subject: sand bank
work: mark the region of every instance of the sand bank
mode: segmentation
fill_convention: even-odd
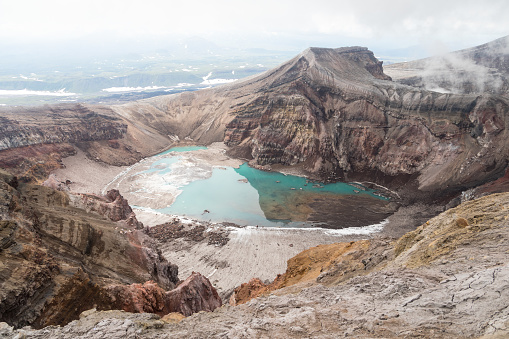
[[[77,149],[77,154],[63,159],[62,161],[65,167],[57,170],[54,173],[58,180],[64,182],[67,180],[71,180],[70,189],[74,192],[100,194],[105,186],[114,178],[128,168],[127,166],[114,166],[94,161],[88,158],[83,151]]]

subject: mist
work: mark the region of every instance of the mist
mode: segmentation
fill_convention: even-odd
[[[504,73],[509,65],[509,36],[495,40],[496,41],[480,46],[473,50],[461,51],[439,55],[432,58],[424,59],[421,64],[422,69],[419,74],[426,89],[434,91],[459,94],[464,93],[476,94],[485,93],[500,94],[507,90],[506,75]]]

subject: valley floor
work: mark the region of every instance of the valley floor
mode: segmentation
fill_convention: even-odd
[[[179,278],[184,279],[193,271],[200,272],[212,282],[223,299],[229,296],[235,287],[254,278],[268,280],[285,271],[287,260],[304,250],[317,245],[364,239],[385,234],[384,229],[392,236],[403,234],[407,230],[399,229],[400,224],[408,224],[408,210],[390,218],[391,222],[386,221],[366,228],[350,228],[339,230],[259,227],[254,226],[234,227],[230,225],[212,224],[177,217],[178,223],[189,229],[201,226],[205,227],[205,234],[219,232],[227,235],[229,240],[223,247],[210,242],[208,237],[196,240],[184,237],[160,241],[160,248],[167,260],[179,266]],[[64,159],[65,168],[58,170],[54,173],[59,181],[71,180],[70,189],[76,192],[100,194],[111,188],[119,189],[132,205],[136,205],[137,196],[124,193],[130,183],[126,180],[119,180],[131,167],[117,167],[95,162],[87,158],[83,152],[78,150],[78,154]],[[241,164],[241,161],[224,156],[222,143],[213,145],[207,150],[198,152],[200,159],[214,166],[233,166]],[[175,217],[134,208],[138,219],[150,227],[172,221]],[[165,199],[173,200],[173,196],[169,194]],[[142,168],[143,162],[133,165]]]

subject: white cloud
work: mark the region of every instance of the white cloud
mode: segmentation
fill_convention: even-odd
[[[447,0],[410,1],[404,0],[374,0],[356,1],[316,0],[312,2],[300,0],[264,0],[250,1],[216,0],[198,0],[178,1],[156,0],[2,0],[0,4],[0,40],[40,40],[77,39],[90,34],[138,38],[187,34],[207,36],[213,34],[226,36],[235,33],[237,37],[256,38],[263,41],[265,37],[297,39],[304,36],[309,40],[338,39],[345,38],[356,39],[363,43],[387,43],[398,41],[400,45],[433,41],[465,41],[466,46],[476,44],[509,34],[509,3],[505,0]]]

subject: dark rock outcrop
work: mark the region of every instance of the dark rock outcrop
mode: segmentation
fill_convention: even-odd
[[[197,272],[193,272],[190,276],[175,289],[167,293],[168,297],[168,302],[171,312],[178,312],[187,316],[192,314],[201,310],[211,311],[221,306],[222,302],[217,292],[208,279]]]

